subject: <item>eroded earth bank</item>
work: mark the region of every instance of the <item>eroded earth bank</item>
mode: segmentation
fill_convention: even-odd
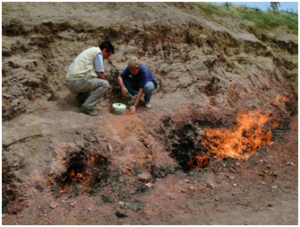
[[[200,224],[298,224],[298,37],[287,33],[257,31],[252,23],[228,18],[220,18],[219,23],[211,21],[191,3],[17,3],[2,3],[2,224]],[[111,87],[108,98],[101,101],[97,106],[100,116],[94,117],[79,113],[79,108],[74,105],[75,94],[70,93],[66,87],[64,79],[70,63],[85,48],[97,45],[104,40],[112,41],[116,52],[104,65]],[[151,109],[146,109],[142,100],[135,115],[127,112],[119,117],[110,113],[111,103],[120,102],[125,103],[129,100],[120,95],[116,79],[126,66],[129,55],[136,55],[150,68],[159,85],[153,97]]]

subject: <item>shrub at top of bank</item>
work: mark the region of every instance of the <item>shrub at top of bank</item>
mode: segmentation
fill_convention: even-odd
[[[221,4],[209,3],[201,2],[203,3],[194,3],[197,7],[204,11],[207,16],[214,20],[216,20],[213,15],[225,15],[233,17],[239,19],[243,19],[254,22],[258,29],[264,29],[271,30],[279,26],[285,26],[288,28],[287,33],[292,33],[298,35],[298,15],[293,9],[287,10],[276,11],[272,11],[270,7],[268,11],[263,11],[258,8],[253,8],[247,7],[243,5],[234,5],[230,3],[226,2],[225,4]]]

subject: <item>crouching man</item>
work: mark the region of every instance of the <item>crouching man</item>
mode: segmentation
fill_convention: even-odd
[[[76,98],[76,102],[81,105],[80,113],[81,112],[88,115],[97,116],[98,112],[94,109],[96,105],[102,97],[106,95],[109,88],[109,83],[106,79],[104,74],[103,59],[109,59],[110,55],[114,53],[114,48],[112,44],[108,41],[104,41],[97,47],[92,47],[87,49],[77,56],[70,66],[66,76],[66,84],[70,91],[74,93],[78,94]]]
[[[128,67],[124,70],[118,78],[118,83],[122,90],[123,95],[128,95],[133,97],[133,104],[130,108],[130,113],[135,113],[139,102],[144,94],[144,99],[146,107],[149,108],[151,107],[150,101],[154,90],[156,89],[157,83],[154,78],[150,70],[146,65],[140,64],[138,58],[133,56],[129,59],[128,63]]]

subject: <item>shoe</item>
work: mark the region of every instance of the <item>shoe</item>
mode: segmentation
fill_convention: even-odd
[[[151,108],[151,104],[150,101],[147,101],[145,104],[146,108]]]
[[[80,113],[82,113],[92,116],[98,116],[99,115],[96,109],[90,110],[82,106],[80,110]]]
[[[83,103],[84,103],[87,98],[88,97],[84,97],[80,94],[76,96],[75,100],[76,106],[77,106],[81,107]]]
[[[137,95],[132,96],[132,95],[129,96],[133,98],[129,101],[128,102],[129,105],[133,105],[136,100],[137,96]]]
[[[75,106],[80,107],[81,107],[84,102],[79,101],[81,100],[75,99],[75,104],[74,102]]]

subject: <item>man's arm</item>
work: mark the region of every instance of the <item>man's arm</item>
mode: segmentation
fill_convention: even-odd
[[[121,76],[119,76],[117,80],[119,85],[121,88],[123,95],[127,95],[128,91],[123,82],[123,80]]]
[[[136,111],[136,107],[141,99],[143,95],[143,88],[140,88],[135,102],[133,106],[130,107],[130,111],[131,113],[135,113]]]
[[[98,78],[106,80],[104,73],[103,61],[103,57],[102,54],[97,54],[94,59],[94,63],[97,75],[98,75]]]
[[[118,78],[117,80],[119,85],[121,88],[123,95],[127,95],[128,91],[128,90],[124,84],[123,79],[123,78],[127,78],[129,74],[129,69],[127,66],[125,69]]]
[[[98,76],[98,78],[105,80],[106,80],[105,76],[103,72],[96,72]]]

